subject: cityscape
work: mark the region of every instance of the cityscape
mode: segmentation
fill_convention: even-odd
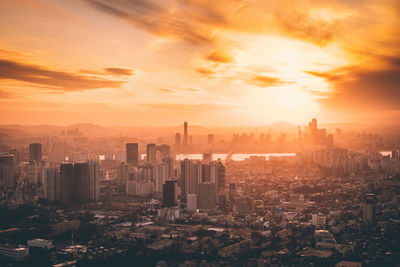
[[[120,267],[301,267],[305,266],[362,267],[400,266],[400,0],[217,0],[0,0],[0,267]]]
[[[295,140],[286,140],[284,132],[271,139],[272,128],[268,134],[242,133],[216,141],[213,133],[193,139],[188,122],[184,122],[180,131],[161,144],[127,141],[131,138],[110,137],[105,140],[86,135],[77,128],[61,131],[59,135],[32,137],[26,132],[25,137],[8,135],[2,139],[0,159],[1,211],[0,252],[2,264],[6,266],[210,266],[322,266],[397,266],[399,259],[400,151],[377,151],[387,148],[400,140],[374,134],[349,132],[337,128],[334,134],[327,134],[327,130],[318,128],[317,120],[313,119],[307,126],[299,127]],[[338,147],[335,143],[352,143],[353,137],[360,141],[359,146],[370,146],[370,151],[360,152]],[[210,150],[199,155],[189,152],[200,144]],[[252,144],[259,146],[258,153],[247,153],[246,147]],[[295,153],[286,152],[295,145],[300,149]],[[275,150],[275,143],[282,144],[281,150]],[[224,150],[228,142],[232,150]],[[271,146],[276,153],[269,153]]]

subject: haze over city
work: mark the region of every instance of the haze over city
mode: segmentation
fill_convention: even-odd
[[[394,0],[110,0],[0,0],[0,266],[79,267],[83,266],[222,267],[334,266],[339,267],[400,266],[400,0]]]

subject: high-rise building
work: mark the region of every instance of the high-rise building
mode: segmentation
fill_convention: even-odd
[[[84,203],[89,201],[90,197],[90,183],[89,166],[88,162],[83,162],[81,163],[75,163],[74,166],[74,179],[77,186],[75,189],[76,195],[76,201],[80,203]]]
[[[159,150],[159,154],[160,156],[159,161],[163,161],[165,158],[169,158],[171,154],[170,151],[170,146],[165,144],[163,144],[157,147],[158,152]]]
[[[155,178],[155,170],[156,166],[149,163],[146,164],[138,167],[138,179],[136,179],[140,182],[153,182]]]
[[[215,183],[211,183],[207,182],[208,183],[202,183],[198,185],[198,201],[197,205],[199,209],[214,209],[216,205],[216,188]]]
[[[89,162],[74,163],[76,164],[68,163],[64,163],[60,164],[60,176],[59,189],[60,201],[64,203],[84,203],[90,200],[98,200],[100,195],[99,186],[99,166],[98,162],[94,161],[87,161]]]
[[[162,161],[167,164],[168,170],[168,174],[167,179],[170,180],[174,178],[175,177],[174,162],[173,158],[171,157],[166,157],[168,158],[164,158]]]
[[[100,200],[100,166],[99,162],[93,160],[89,160],[88,162],[89,174],[89,200],[93,201],[97,201]]]
[[[54,201],[59,200],[60,196],[60,191],[59,193],[60,187],[60,174],[58,169],[51,168],[47,168],[45,171],[44,194],[44,198],[48,200],[49,201]]]
[[[197,193],[198,191],[198,185],[202,180],[202,166],[201,162],[195,162],[186,158],[182,161],[181,162],[181,180],[180,178],[181,183],[182,195],[185,196],[188,194],[193,193]]]
[[[117,181],[118,190],[122,192],[126,192],[126,182],[135,180],[137,177],[137,169],[130,164],[126,163],[121,163],[118,168],[118,172]]]
[[[42,159],[42,144],[38,143],[33,143],[29,145],[29,150],[30,160],[35,160],[37,161]]]
[[[146,158],[148,163],[152,164],[156,164],[157,162],[156,158],[157,152],[157,148],[155,144],[147,144],[147,151]]]
[[[15,184],[14,169],[14,156],[7,153],[1,153],[0,156],[0,189],[3,188],[9,188],[14,186]]]
[[[198,198],[197,194],[188,194],[187,197],[187,210],[192,212],[197,210],[197,198]]]
[[[77,188],[77,187],[74,182],[74,165],[71,163],[64,163],[60,164],[60,201],[63,203],[67,203],[72,202],[73,198],[74,198],[73,193]]]
[[[163,186],[163,205],[170,207],[172,206],[176,206],[177,204],[177,193],[178,195],[177,188],[177,182],[172,180],[169,180],[168,182],[167,180]]]
[[[168,165],[165,163],[161,163],[157,165],[155,169],[155,191],[158,192],[162,192],[163,188],[163,185],[167,179],[168,175]]]
[[[132,165],[133,166],[138,166],[139,159],[138,144],[139,143],[127,143],[126,146],[126,162]]]
[[[186,146],[187,146],[189,141],[188,138],[188,124],[185,120],[184,125],[184,136],[183,145]]]
[[[181,135],[180,133],[176,133],[175,138],[175,145],[176,147],[180,147],[181,145]]]

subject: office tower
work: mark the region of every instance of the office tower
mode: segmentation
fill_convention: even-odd
[[[250,214],[254,212],[254,199],[250,197],[241,197],[236,199],[237,210],[240,215],[246,215]]]
[[[9,188],[14,186],[15,184],[14,169],[14,156],[7,153],[0,153],[0,188]]]
[[[203,163],[206,164],[210,164],[212,160],[213,156],[213,154],[211,153],[203,153]]]
[[[41,160],[42,158],[42,144],[38,143],[33,143],[29,145],[29,150],[30,158],[28,159],[33,160]]]
[[[168,181],[167,180],[163,186],[163,205],[170,207],[172,206],[176,206],[177,204],[177,182],[172,180]]]
[[[129,168],[133,166],[132,165],[125,163],[120,163],[119,167],[118,167],[117,186],[119,191],[124,192],[126,191],[126,182],[129,180],[128,177]]]
[[[206,182],[208,183],[202,183],[198,185],[198,201],[197,205],[199,209],[214,209],[216,205],[216,188],[215,183],[210,183]]]
[[[198,198],[197,194],[188,194],[187,197],[187,210],[192,212],[195,211],[196,211],[197,207],[197,196]]]
[[[100,199],[100,166],[99,162],[93,160],[89,160],[88,162],[89,174],[89,200],[94,201],[99,201]]]
[[[170,146],[165,144],[161,144],[163,145],[158,146],[157,150],[160,152],[160,161],[162,161],[166,158],[169,158],[170,156]]]
[[[184,136],[183,145],[186,146],[188,145],[188,124],[185,120],[184,125]]]
[[[170,180],[175,177],[174,162],[173,158],[171,157],[166,157],[168,158],[164,158],[162,161],[167,164],[168,170],[168,172],[167,179]]]
[[[26,167],[26,177],[28,181],[30,184],[34,184],[36,185],[39,181],[39,170],[38,161],[32,160],[31,159],[28,163],[28,164]]]
[[[133,166],[138,166],[139,159],[138,144],[136,143],[127,143],[126,146],[126,162],[132,165]]]
[[[77,187],[74,182],[74,165],[71,163],[63,163],[61,164],[60,165],[60,201],[63,203],[68,203],[72,201],[73,197],[72,192],[77,189]]]
[[[212,134],[208,134],[208,136],[207,141],[208,145],[213,145],[214,143],[214,135]]]
[[[180,147],[181,145],[181,137],[180,133],[176,133],[175,138],[175,145],[176,147]]]
[[[392,157],[393,159],[397,159],[399,156],[399,151],[393,150],[392,153]]]
[[[225,168],[221,162],[211,162],[210,165],[210,181],[216,184],[216,188],[218,193],[222,193],[224,192],[225,184]]]
[[[163,185],[167,179],[168,175],[168,165],[165,163],[161,163],[157,165],[155,169],[155,191],[158,192],[162,192],[163,188]]]
[[[84,203],[89,201],[90,197],[90,182],[89,167],[89,163],[87,162],[84,162],[80,163],[75,163],[74,166],[74,179],[77,186],[75,189],[76,195],[76,201],[80,203]]]
[[[51,168],[47,168],[45,171],[44,194],[44,198],[48,200],[49,201],[54,201],[59,200],[60,194],[59,196],[60,184],[60,174],[58,169]]]
[[[202,177],[201,182],[211,182],[211,165],[209,164],[203,164],[202,167]]]
[[[157,152],[157,148],[155,144],[147,144],[147,152],[146,156],[147,158],[147,162],[151,164],[155,164],[157,163],[156,156]]]
[[[181,183],[182,195],[186,195],[192,193],[197,193],[199,181],[200,183],[202,179],[202,167],[201,162],[195,162],[188,159],[185,159],[185,160],[181,162]]]
[[[221,162],[217,162],[218,168],[218,172],[217,187],[217,192],[220,194],[224,194],[225,190],[225,179],[226,181],[225,172],[225,168]]]

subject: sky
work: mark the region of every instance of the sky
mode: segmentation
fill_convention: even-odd
[[[279,121],[286,121],[296,124],[304,124],[314,117],[323,122],[391,122],[400,120],[400,0],[294,0],[220,0],[216,1],[192,0],[15,0],[0,2],[0,124],[44,124],[67,125],[77,123],[91,123],[108,126],[117,125],[151,125],[158,126],[177,125],[186,120],[193,124],[208,126],[260,126]]]

